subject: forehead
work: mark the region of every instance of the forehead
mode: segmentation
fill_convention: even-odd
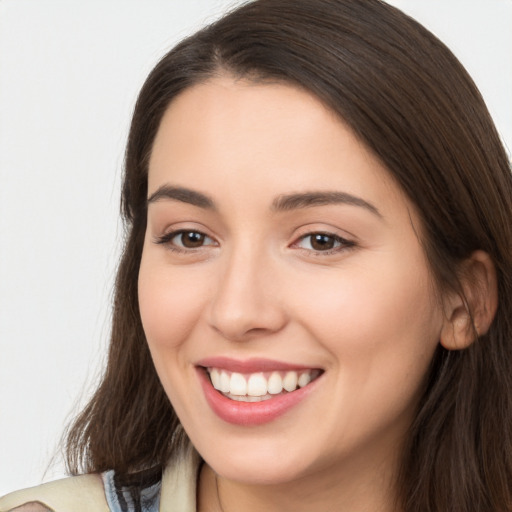
[[[312,94],[290,84],[276,83],[257,83],[225,77],[219,77],[189,88],[173,100],[164,115],[155,140],[149,166],[149,194],[166,182],[207,192],[231,192],[239,196],[244,189],[273,195],[304,190],[326,190],[335,189],[365,197],[373,201],[392,198],[407,208],[407,201],[385,167],[339,117]]]

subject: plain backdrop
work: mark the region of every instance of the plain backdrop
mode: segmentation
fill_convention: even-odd
[[[25,487],[64,475],[62,460],[55,456],[63,427],[90,395],[102,367],[108,339],[113,280],[123,232],[118,220],[119,190],[125,140],[136,95],[150,69],[170,46],[238,2],[215,0],[0,0],[0,495],[16,488]],[[390,1],[423,23],[451,47],[477,81],[507,147],[512,149],[512,0],[394,0]]]

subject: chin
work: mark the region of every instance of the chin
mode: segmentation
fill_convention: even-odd
[[[251,485],[267,485],[284,484],[298,479],[308,472],[307,460],[303,451],[297,449],[293,451],[276,449],[262,444],[258,447],[248,447],[244,450],[221,450],[215,453],[205,453],[204,459],[213,470],[220,476],[229,480]]]
[[[216,465],[211,467],[218,475],[228,480],[234,481],[248,485],[274,485],[285,484],[299,479],[302,473],[297,466],[293,467],[289,464],[275,464],[271,461],[263,466],[261,463],[254,462],[242,464],[231,463],[224,461]]]

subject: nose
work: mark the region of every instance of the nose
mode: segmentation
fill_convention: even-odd
[[[217,286],[210,303],[209,314],[209,320],[210,326],[225,338],[232,341],[242,341],[279,332],[287,322],[287,317],[279,288],[279,280],[274,269],[275,265],[265,255],[247,250],[234,253],[222,263],[222,269],[216,280]]]

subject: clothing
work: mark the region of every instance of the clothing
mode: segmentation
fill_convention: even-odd
[[[137,509],[132,496],[128,489],[124,488],[120,488],[116,485],[115,476],[115,472],[112,470],[101,474],[107,503],[111,512],[130,512],[138,510],[142,512],[159,512],[159,508],[161,489],[161,480],[151,486],[143,488],[138,495],[139,509]]]
[[[125,492],[116,490],[114,484],[115,476],[113,470],[102,474],[100,479],[97,475],[81,475],[51,482],[35,487],[15,492],[0,498],[0,512],[7,512],[14,508],[26,503],[34,501],[40,502],[55,512],[123,512],[122,506],[126,504],[125,511],[133,512],[133,503],[129,495]],[[141,496],[141,503],[143,512],[196,512],[196,494],[198,473],[201,460],[197,452],[190,450],[182,458],[166,468],[160,482],[145,489]]]

